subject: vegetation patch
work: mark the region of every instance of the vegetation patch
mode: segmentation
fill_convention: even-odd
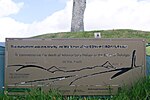
[[[0,100],[150,100],[150,77],[147,77],[140,80],[131,87],[130,88],[126,86],[119,90],[117,94],[113,96],[62,96],[60,92],[53,90],[48,91],[50,92],[45,92],[39,89],[34,89],[30,91],[26,90],[24,91],[28,94],[24,95],[9,95],[7,90],[4,91],[4,94],[0,94]],[[31,37],[34,38],[94,38],[94,33],[96,32],[100,32],[102,38],[144,38],[148,44],[149,42],[150,44],[150,32],[134,30],[126,29],[120,29],[116,30],[99,30],[95,31],[77,32],[68,32],[54,33],[50,33],[42,35]],[[146,53],[150,53],[150,49],[146,49]],[[18,91],[20,91],[19,89]]]
[[[2,93],[0,96],[0,100],[150,100],[150,77],[145,77],[147,78],[144,78],[138,81],[137,83],[133,84],[133,86],[129,88],[130,87],[125,86],[119,90],[117,94],[113,96],[65,96],[61,95],[61,93],[55,90],[50,90],[49,92],[45,92],[40,89],[33,89],[29,92],[30,91],[25,91],[28,93],[25,95],[8,95],[8,91],[5,91],[3,95]]]
[[[145,39],[147,43],[150,43],[150,32],[146,31],[131,30],[129,29],[118,29],[114,30],[97,30],[93,31],[77,32],[65,32],[55,33],[51,33],[35,36],[32,38],[94,38],[94,33],[96,32],[100,32],[101,34],[101,38],[141,38]]]

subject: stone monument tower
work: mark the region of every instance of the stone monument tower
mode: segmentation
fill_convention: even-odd
[[[75,32],[84,31],[84,13],[86,6],[86,0],[73,0],[73,4],[72,17],[71,28],[71,32]]]

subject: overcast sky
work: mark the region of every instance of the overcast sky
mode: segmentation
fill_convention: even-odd
[[[62,32],[70,31],[71,22],[72,6],[72,1],[74,0],[0,0],[0,42],[5,41],[6,36],[8,38],[14,37],[16,38],[20,37],[24,38],[47,33]],[[133,29],[146,31],[150,31],[150,0],[87,0],[87,4],[85,12],[85,29],[86,31],[91,30],[95,30],[116,29]]]

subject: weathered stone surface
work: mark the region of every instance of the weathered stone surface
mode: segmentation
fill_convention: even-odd
[[[86,6],[86,0],[73,0],[73,6],[72,17],[71,28],[71,32],[85,31],[84,30],[84,13]]]

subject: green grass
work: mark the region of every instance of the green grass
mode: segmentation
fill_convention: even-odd
[[[68,96],[62,96],[60,92],[53,90],[48,91],[50,92],[45,92],[41,90],[37,89],[34,89],[30,91],[32,92],[27,92],[27,94],[25,95],[9,96],[7,91],[5,91],[3,95],[0,95],[0,100],[150,100],[150,77],[146,77],[148,78],[144,78],[140,80],[131,87],[129,88],[126,86],[125,86],[121,89],[120,89],[116,95],[112,96],[106,96],[108,97],[102,96],[104,97],[100,96],[72,96],[66,97]]]
[[[101,30],[93,31],[77,32],[68,32],[54,33],[50,33],[37,36],[32,37],[35,38],[94,38],[94,34],[95,32],[99,32],[101,33],[101,37],[104,38],[143,38],[147,41],[146,42],[150,43],[150,32],[144,31],[133,30],[127,29],[119,29],[117,30]]]
[[[32,92],[27,92],[27,95],[22,96],[16,95],[18,96],[9,96],[7,91],[4,92],[4,94],[0,94],[0,100],[150,100],[150,77],[148,77],[140,80],[131,87],[124,86],[123,88],[119,90],[117,94],[113,96],[109,96],[102,99],[102,96],[74,96],[66,97],[62,96],[59,92],[54,90],[50,90],[50,91],[45,93],[44,91],[36,89],[31,91]],[[94,33],[96,32],[100,32],[103,39],[104,38],[142,38],[146,39],[146,43],[150,43],[150,32],[134,30],[126,29],[119,29],[117,30],[101,30],[93,31],[70,33],[70,32],[52,33],[41,35],[33,37],[31,38],[94,38]],[[146,52],[150,52],[150,51],[148,48]]]
[[[28,91],[25,92],[26,95],[9,95],[7,91],[7,90],[3,92],[5,93],[0,95],[0,100],[63,100],[64,97],[57,91],[53,90],[51,90],[47,92],[45,92],[40,89],[32,89],[30,92]]]
[[[112,100],[150,100],[150,77],[146,78],[140,80],[130,88],[126,87],[125,87],[118,92],[118,94],[113,97]]]
[[[146,45],[146,54],[150,56],[150,43]]]

